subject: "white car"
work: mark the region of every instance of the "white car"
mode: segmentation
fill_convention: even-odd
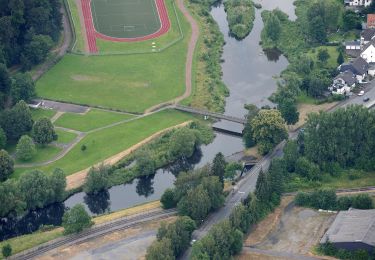
[[[363,96],[365,92],[362,90],[358,93],[358,96]]]

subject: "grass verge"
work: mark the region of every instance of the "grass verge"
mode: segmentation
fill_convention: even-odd
[[[55,123],[56,126],[72,129],[83,132],[85,132],[114,123],[124,120],[129,119],[134,117],[129,114],[125,114],[100,110],[96,109],[92,109],[85,114],[67,113],[63,114]]]
[[[52,118],[56,113],[56,111],[51,109],[43,109],[37,108],[39,109],[30,109],[32,116],[33,120],[36,121],[41,118],[43,117]]]
[[[57,143],[66,144],[68,144],[72,142],[77,136],[76,134],[69,132],[58,129],[55,129],[56,132],[58,136]]]
[[[87,168],[108,158],[126,149],[161,130],[184,122],[194,118],[190,115],[172,110],[167,110],[158,113],[112,127],[104,129],[100,131],[89,134],[82,140],[67,154],[61,159],[47,166],[36,168],[47,172],[51,172],[56,168],[60,168],[68,175]],[[26,169],[17,169],[13,175],[13,177],[17,178],[24,172],[32,169],[31,167]],[[80,150],[83,144],[88,148],[84,151]]]

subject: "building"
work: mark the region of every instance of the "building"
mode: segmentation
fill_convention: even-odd
[[[367,17],[367,28],[375,28],[375,14],[368,14]]]
[[[365,250],[369,252],[375,250],[375,209],[369,210],[364,210],[350,209],[347,211],[342,211],[337,215],[335,220],[322,238],[320,242],[322,244],[328,241],[332,243],[336,248],[341,249],[352,250],[352,251],[361,249]]]
[[[369,65],[366,60],[360,57],[359,57],[350,63],[346,63],[342,64],[338,67],[338,71],[341,73],[343,73],[347,71],[351,71],[356,77],[357,81],[361,83],[363,82],[368,72],[369,66]]]
[[[363,30],[361,33],[361,45],[365,45],[371,41],[371,40],[375,38],[375,28],[370,28]]]
[[[367,63],[371,63],[375,62],[375,39],[372,40],[363,46],[361,51],[360,56],[361,57],[365,60],[366,60]]]
[[[370,5],[372,2],[372,0],[344,0],[344,4],[348,6],[349,6],[366,7]]]
[[[361,50],[361,42],[359,41],[348,41],[346,42],[345,43],[345,49],[348,50]]]
[[[346,95],[350,93],[353,89],[355,86],[356,80],[356,76],[349,70],[339,74],[339,75],[334,78],[333,83],[329,88],[329,89],[332,93],[333,94],[342,95]]]

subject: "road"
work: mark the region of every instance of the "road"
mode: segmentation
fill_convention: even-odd
[[[139,225],[149,221],[159,220],[167,218],[171,216],[176,215],[177,211],[174,209],[169,210],[154,210],[149,212],[126,217],[114,220],[103,224],[97,225],[78,234],[67,236],[61,237],[31,249],[12,256],[9,259],[25,260],[34,258],[59,247],[82,243],[98,237],[100,237],[118,230],[122,230]]]
[[[277,146],[272,153],[267,155],[251,169],[238,184],[236,189],[226,198],[225,206],[210,215],[202,225],[193,234],[193,239],[198,240],[205,236],[214,224],[218,223],[223,220],[228,218],[234,207],[255,190],[255,187],[258,175],[261,169],[265,171],[267,170],[273,158],[280,157],[284,154],[282,150],[285,144],[285,140]],[[343,107],[358,104],[364,105],[363,96],[353,96],[351,98],[340,103],[329,112],[331,112]],[[375,79],[366,87],[364,96],[370,98],[370,100],[375,100]],[[190,247],[180,259],[190,259],[191,249]],[[298,131],[289,133],[289,139],[296,139],[298,135]]]

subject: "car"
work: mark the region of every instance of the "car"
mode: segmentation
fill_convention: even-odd
[[[358,96],[363,96],[364,95],[364,91],[362,89],[358,94]]]
[[[365,97],[363,100],[365,102],[367,102],[371,99],[369,97]]]

